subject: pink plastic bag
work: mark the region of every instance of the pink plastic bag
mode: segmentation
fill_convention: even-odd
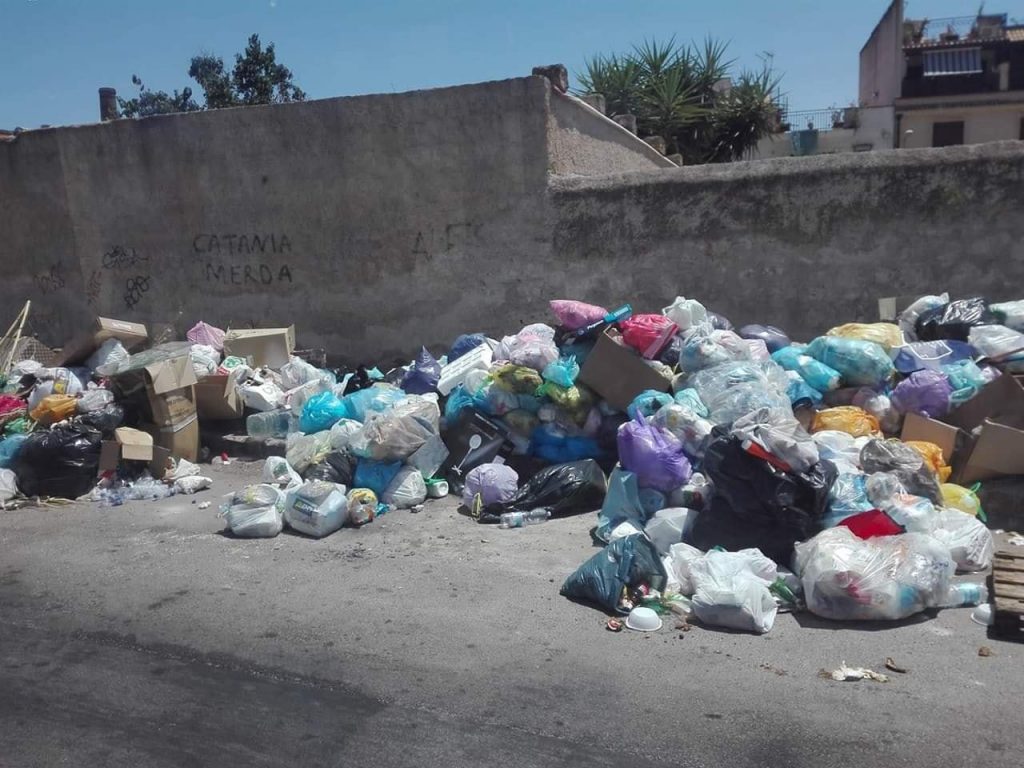
[[[222,351],[225,334],[225,331],[200,321],[187,332],[186,336],[189,342],[212,347],[218,351]]]
[[[648,359],[654,359],[662,350],[678,330],[678,326],[662,314],[640,314],[624,320],[619,323],[624,343],[635,349],[643,356]]]
[[[607,310],[601,307],[573,300],[552,300],[549,305],[558,319],[560,324],[570,330],[577,330],[584,327],[602,320],[608,314]]]

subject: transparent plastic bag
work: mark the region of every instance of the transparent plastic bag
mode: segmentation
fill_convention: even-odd
[[[710,415],[707,407],[703,402],[695,389],[691,388],[684,388],[675,392],[674,399],[677,404],[687,407],[700,417],[706,418]]]
[[[689,565],[690,577],[695,589],[692,603],[695,616],[703,623],[762,634],[771,630],[779,608],[767,587],[778,578],[776,564],[755,549],[736,552],[710,551]]]
[[[346,408],[346,413],[342,416],[364,423],[371,412],[384,412],[406,397],[405,393],[400,389],[389,385],[376,384],[368,388],[351,393],[342,398]]]
[[[251,485],[225,496],[219,512],[235,536],[246,538],[271,537],[277,536],[283,528],[282,510],[285,496],[277,488],[267,485]]]
[[[86,390],[78,400],[76,406],[79,413],[87,413],[100,410],[114,402],[115,397],[109,390],[100,388]]]
[[[436,402],[417,396],[412,396],[385,412],[370,414],[360,430],[352,434],[348,442],[356,456],[386,461],[404,460],[410,456],[439,431],[440,412]]]
[[[698,301],[693,299],[687,299],[681,296],[677,296],[671,305],[662,309],[662,314],[671,320],[682,331],[686,331],[692,328],[700,326],[710,330],[711,326],[706,308]]]
[[[210,346],[197,344],[193,344],[189,350],[190,359],[194,373],[197,379],[216,374],[220,364],[221,354],[217,350]]]
[[[837,477],[830,490],[828,511],[822,522],[823,528],[834,527],[846,519],[857,514],[875,509],[867,495],[866,484],[867,477],[861,473],[851,473],[841,472]]]
[[[917,321],[923,313],[946,305],[949,301],[948,292],[940,295],[927,295],[919,298],[900,314],[897,321],[899,327],[908,341],[913,341],[917,339],[916,326]]]
[[[322,382],[330,385],[336,383],[333,376],[326,371],[322,371],[303,359],[293,356],[288,363],[283,366],[280,371],[282,384],[286,390],[292,390],[312,382]]]
[[[813,433],[812,438],[818,447],[820,458],[833,462],[842,472],[849,468],[855,470],[860,470],[860,454],[862,446],[858,444],[856,438],[847,432],[838,430],[821,430]]]
[[[795,372],[800,375],[809,386],[819,392],[825,392],[833,390],[839,387],[841,377],[839,372],[806,354],[803,347],[789,346],[780,349],[772,354],[771,359],[786,370]]]
[[[308,435],[297,433],[289,433],[286,444],[286,460],[297,472],[302,473],[312,464],[319,463],[331,451],[331,432],[325,431]]]
[[[425,482],[422,473],[413,467],[405,466],[398,472],[381,497],[383,502],[397,509],[408,509],[423,503],[426,499],[427,491]]]
[[[890,397],[869,388],[862,388],[855,393],[852,402],[853,406],[861,408],[876,419],[882,432],[888,435],[896,434],[899,430],[902,419],[902,415],[893,405]]]
[[[84,365],[91,371],[107,367],[115,368],[127,362],[130,356],[120,340],[113,337],[103,342],[99,348],[87,359]]]
[[[665,430],[673,435],[681,442],[684,451],[689,457],[698,458],[703,457],[703,445],[713,429],[713,424],[705,418],[699,415],[687,406],[673,402],[662,407],[650,419],[652,424]]]
[[[797,472],[805,472],[819,461],[819,452],[813,439],[789,411],[766,408],[760,408],[741,417],[733,423],[731,434],[743,441],[751,441],[759,445],[770,454],[782,461]]]
[[[892,377],[895,370],[891,359],[882,347],[872,342],[846,338],[823,336],[815,339],[808,345],[806,353],[821,362],[839,372],[846,384],[850,386],[877,386],[887,383]]]
[[[942,366],[942,372],[947,376],[952,391],[949,396],[951,408],[957,406],[973,398],[988,381],[982,369],[972,360],[963,360],[952,364]]]
[[[302,479],[299,474],[291,466],[285,457],[271,456],[265,460],[262,472],[261,479],[264,484],[286,489],[301,485]]]
[[[636,418],[637,414],[641,414],[646,418],[651,418],[662,406],[675,402],[672,396],[656,390],[645,390],[634,398],[627,408],[627,414],[630,419]]]
[[[833,620],[900,620],[927,609],[939,606],[947,592],[955,567],[946,547],[934,538],[925,534],[906,534],[861,540],[847,528],[841,526],[824,530],[808,542],[796,544],[795,571],[801,576],[807,608],[816,615]]]
[[[370,522],[375,518],[378,504],[377,496],[372,490],[365,488],[354,488],[347,494],[347,505],[348,511],[347,522],[354,527],[358,527]]]
[[[362,430],[363,425],[356,421],[347,418],[343,418],[332,426],[329,431],[330,435],[329,440],[331,450],[339,450],[348,447],[352,441],[354,435]]]
[[[700,371],[691,377],[691,384],[709,411],[709,420],[716,424],[729,424],[745,414],[762,407],[785,409],[791,409],[787,392],[789,383],[785,371],[773,362],[757,362],[741,361],[727,363]]]
[[[970,328],[968,342],[984,357],[995,359],[1002,359],[1024,351],[1024,333],[1014,330],[1002,325],[980,325]]]
[[[322,538],[341,528],[347,519],[347,500],[344,486],[325,481],[313,480],[291,489],[286,495],[284,506],[284,518],[290,527],[297,531],[316,538]]]
[[[907,492],[925,497],[934,504],[941,504],[941,493],[936,475],[921,453],[897,439],[876,440],[867,442],[861,452],[861,465],[866,473],[894,473]]]
[[[1011,329],[1018,331],[1024,331],[1024,300],[1013,301],[991,304],[989,305],[989,309],[1001,324]]]
[[[936,518],[936,526],[932,534],[935,538],[948,548],[951,557],[956,564],[958,571],[980,571],[988,569],[991,565],[994,552],[994,542],[990,530],[976,518],[954,509],[938,510]]]

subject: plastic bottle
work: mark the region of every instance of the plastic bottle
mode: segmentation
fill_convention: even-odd
[[[631,305],[627,304],[606,314],[602,319],[584,327],[566,334],[560,339],[560,345],[597,338],[607,327],[631,317],[632,311]]]
[[[501,516],[500,528],[517,528],[545,522],[550,518],[550,512],[543,509],[536,509],[525,512],[520,511],[503,513]]]
[[[276,410],[251,414],[246,420],[246,429],[248,436],[256,438],[284,438],[288,435],[290,412],[284,408]]]
[[[986,586],[980,583],[960,582],[949,585],[946,594],[939,607],[946,608],[970,606],[975,606],[988,601],[988,591]]]

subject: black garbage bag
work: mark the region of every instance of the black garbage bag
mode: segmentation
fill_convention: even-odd
[[[82,424],[98,431],[105,437],[110,437],[116,429],[124,424],[125,418],[125,412],[123,407],[115,403],[110,403],[102,408],[85,414],[79,417],[78,421]]]
[[[306,468],[302,475],[303,480],[320,480],[352,487],[357,463],[357,458],[346,449],[331,451],[323,460]]]
[[[80,423],[66,422],[45,431],[31,433],[22,445],[14,465],[19,487],[26,496],[48,496],[74,499],[88,492],[96,482],[102,438],[101,431]]]
[[[909,493],[926,498],[934,504],[942,506],[943,499],[937,476],[922,454],[912,447],[897,439],[875,439],[866,443],[860,452],[860,462],[865,473],[887,472],[895,474],[903,486]]]
[[[978,325],[998,323],[995,315],[989,311],[985,298],[978,297],[953,301],[943,306],[925,311],[918,318],[915,324],[915,331],[920,341],[953,340],[966,342],[971,328]]]
[[[494,524],[500,522],[501,513],[513,511],[527,511],[539,508],[547,509],[552,517],[567,516],[594,511],[601,506],[607,487],[606,477],[597,462],[591,458],[579,461],[554,465],[539,471],[518,489],[514,497],[507,502],[487,505],[481,511],[477,522]]]
[[[624,588],[635,588],[645,585],[660,592],[664,590],[667,582],[667,575],[660,557],[653,543],[645,535],[637,534],[618,538],[589,559],[564,581],[559,594],[570,599],[596,604],[608,612],[629,613],[619,608],[620,598]]]
[[[679,355],[683,345],[683,338],[678,334],[674,334],[666,346],[662,350],[658,357],[659,361],[671,367],[675,366],[679,359]]]
[[[821,530],[821,520],[827,509],[830,491],[838,472],[831,462],[822,460],[803,473],[782,470],[744,450],[740,441],[717,426],[709,438],[702,469],[714,485],[715,491],[710,508],[699,513],[688,541],[704,551],[719,545],[730,551],[754,547],[779,564],[788,567],[793,554],[793,545],[811,537]]]

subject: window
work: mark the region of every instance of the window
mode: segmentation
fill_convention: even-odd
[[[961,145],[964,143],[964,121],[952,121],[950,122],[937,122],[933,124],[933,128],[932,147],[938,147]]]
[[[1020,121],[1019,134],[1019,138],[1020,140],[1024,140],[1024,117],[1022,117]]]
[[[924,73],[925,77],[979,73],[983,72],[980,48],[928,51],[924,52]]]

